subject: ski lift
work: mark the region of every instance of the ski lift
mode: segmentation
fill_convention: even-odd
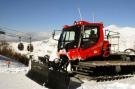
[[[0,34],[5,34],[5,32],[4,31],[0,31]]]
[[[24,46],[22,42],[21,41],[21,37],[19,37],[20,44],[19,42],[18,47],[18,48],[20,51],[24,50]]]
[[[28,44],[27,49],[28,51],[33,52],[34,48],[32,44]]]

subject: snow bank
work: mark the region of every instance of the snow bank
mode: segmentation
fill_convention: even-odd
[[[10,58],[0,55],[0,73],[15,73],[22,72],[27,73],[29,69],[28,67],[21,63],[16,61],[17,60],[11,59]],[[10,60],[10,64],[8,65],[7,63],[7,59]]]
[[[124,51],[126,49],[130,48],[135,49],[135,28],[131,27],[119,27],[115,25],[111,25],[109,26],[104,28],[104,30],[107,29],[111,31],[118,32],[120,33],[119,37],[120,35],[119,44],[119,51]],[[118,42],[117,43],[118,39],[112,39],[111,43],[113,44],[117,44]],[[117,46],[116,48],[118,48]]]
[[[0,73],[21,73],[19,72],[23,73],[27,73],[29,69],[28,67],[24,67],[16,68],[9,68],[5,67],[3,68],[4,67],[0,68]]]
[[[0,60],[0,73],[15,73],[22,72],[27,73],[29,69],[28,67],[24,66],[24,65],[17,62],[16,63],[12,62],[11,63],[8,68],[8,64],[7,66],[6,61],[2,60]]]
[[[32,80],[30,79],[26,76],[24,75],[28,72],[29,68],[28,67],[18,62],[13,59],[11,59],[0,55],[0,89],[47,89],[49,88],[45,88],[45,87],[38,84]],[[8,60],[10,59],[11,64],[8,66],[7,63],[7,58]]]
[[[76,89],[135,89],[135,85],[127,84],[115,82],[116,83],[108,84],[102,84],[101,86],[101,84],[93,86],[94,85],[87,83],[85,83],[80,87]]]
[[[133,78],[118,80],[110,81],[100,82],[90,81],[84,80],[82,81],[85,83],[81,84],[81,86],[76,89],[135,89],[135,84],[134,86],[135,81],[135,77],[131,77]]]
[[[23,42],[24,46],[24,50],[22,51],[18,50],[18,44],[20,43],[14,43],[16,42],[12,43],[8,43],[11,45],[9,46],[12,46],[15,51],[20,53],[23,54],[28,55],[26,56],[33,55],[33,59],[36,60],[38,59],[38,55],[39,56],[51,55],[51,54],[55,47],[56,49],[58,41],[51,38],[47,39],[49,40],[37,41],[32,42],[32,43],[34,47],[34,51],[30,53],[30,52],[27,51],[27,45],[30,43]],[[58,35],[54,38],[57,39],[59,38],[59,35]]]

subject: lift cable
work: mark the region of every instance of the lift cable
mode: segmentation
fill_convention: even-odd
[[[18,45],[18,49],[22,51],[24,48],[24,46],[22,42],[21,43],[22,38],[25,39],[29,39],[30,44],[29,42],[27,49],[27,50],[31,52],[33,51],[33,48],[34,50],[32,43],[31,45],[31,41],[32,39],[30,34],[22,32],[15,30],[4,27],[0,26],[0,34],[7,35],[5,36],[15,37],[19,38],[20,43]],[[10,31],[11,31],[11,32],[10,33]]]

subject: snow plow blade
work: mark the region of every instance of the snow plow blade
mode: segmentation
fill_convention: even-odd
[[[31,69],[27,74],[28,77],[41,85],[44,85],[42,84],[47,83],[48,79],[48,75],[49,71],[48,73],[49,69],[48,71],[48,65],[46,64],[42,64],[38,62],[32,61],[31,68]]]
[[[53,70],[49,70],[48,83],[49,87],[53,89],[69,89],[70,78],[67,72],[61,72]]]
[[[43,86],[45,85],[45,87],[47,87],[51,89],[68,89],[70,80],[70,77],[69,77],[67,72],[62,72],[54,70],[49,70],[48,64],[44,64],[37,62],[32,61],[32,64],[31,69],[28,73],[27,76],[39,84]]]

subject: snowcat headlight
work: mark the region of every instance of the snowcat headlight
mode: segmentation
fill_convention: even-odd
[[[66,53],[66,49],[62,49],[63,52]]]
[[[66,54],[66,50],[64,49],[62,49],[62,51],[61,49],[59,53],[62,54]]]
[[[55,58],[54,61],[54,63],[58,64],[59,62],[60,64],[60,59],[59,58]]]

